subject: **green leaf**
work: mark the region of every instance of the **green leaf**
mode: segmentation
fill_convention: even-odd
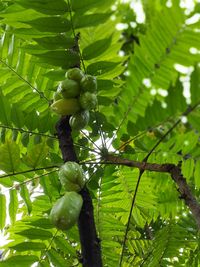
[[[75,258],[76,256],[76,252],[75,248],[72,247],[69,242],[61,237],[58,236],[54,238],[54,242],[58,248],[62,250],[65,254],[69,254],[68,253],[74,256]]]
[[[48,52],[40,54],[33,54],[39,58],[39,62],[61,67],[65,69],[68,69],[73,66],[76,65],[79,60],[79,56],[77,53],[69,51],[52,51]]]
[[[81,2],[78,0],[74,0],[71,2],[72,8],[74,11],[78,11],[82,13],[82,12],[93,8],[97,8],[97,9],[101,8],[105,5],[107,8],[111,6],[115,1],[113,0],[103,0],[99,1],[95,0],[89,0],[81,1]]]
[[[195,187],[196,185],[199,190],[200,186],[200,160],[197,160],[195,166],[194,175]]]
[[[200,68],[197,66],[196,66],[191,76],[191,89],[190,87],[191,97],[192,103],[195,104],[199,101],[200,97],[200,92],[199,94],[200,88]]]
[[[70,21],[67,20],[60,17],[42,17],[44,18],[39,18],[34,20],[28,21],[25,23],[27,24],[38,30],[42,32],[50,32],[57,33],[68,32],[66,31],[70,30]]]
[[[31,266],[33,263],[38,261],[38,257],[34,255],[18,255],[10,257],[4,261],[0,262],[0,266],[4,267],[5,265],[5,267],[16,266],[16,267],[25,266],[23,267]]]
[[[28,151],[27,155],[24,159],[25,163],[29,166],[35,168],[40,165],[45,158],[46,158],[48,151],[49,148],[48,147],[46,144],[46,142],[42,142],[42,143],[37,144],[32,147],[32,145],[30,145]]]
[[[21,186],[20,184],[20,195],[24,201],[27,207],[29,215],[31,213],[32,209],[32,201],[31,203],[29,192],[26,186],[22,184]]]
[[[2,91],[0,91],[0,103],[1,109],[0,116],[0,120],[3,124],[7,125],[11,125],[10,117],[11,115],[11,107],[7,99],[2,93]]]
[[[47,254],[49,258],[49,260],[54,264],[52,265],[60,267],[63,266],[67,266],[67,261],[63,259],[64,258],[60,255],[61,254],[57,252],[53,249],[52,249],[48,251]]]
[[[18,200],[17,191],[14,189],[13,189],[9,191],[10,193],[9,211],[9,214],[12,225],[15,222],[16,218],[16,216],[18,208]]]
[[[63,49],[71,48],[74,44],[74,39],[70,37],[64,36],[66,35],[60,35],[59,33],[59,35],[47,37],[39,38],[34,38],[32,39],[38,43],[38,44],[46,49],[50,50]]]
[[[0,208],[1,212],[0,221],[0,229],[2,230],[4,228],[6,220],[6,199],[5,195],[4,195],[0,193]]]
[[[30,220],[28,224],[32,226],[38,227],[46,229],[50,229],[54,227],[48,218],[42,218],[37,220],[31,221]]]
[[[46,240],[51,238],[52,237],[52,233],[51,232],[46,230],[33,228],[31,228],[18,232],[16,232],[16,234],[27,237],[28,238],[31,240],[37,239],[42,240]]]
[[[44,1],[38,0],[28,0],[30,1],[22,0],[17,0],[16,3],[17,3],[25,8],[29,8],[34,9],[39,12],[42,13],[49,15],[54,15],[63,14],[68,11],[68,7],[65,1],[63,0],[57,0],[56,2],[53,0],[42,0]]]
[[[91,64],[87,67],[87,72],[92,75],[96,76],[101,75],[108,72],[112,70],[120,64],[117,62],[113,62],[107,61],[109,62],[103,61],[98,61],[100,62],[96,62]]]
[[[194,161],[191,157],[191,159],[188,159],[182,162],[182,166],[181,167],[183,176],[189,181],[190,178],[193,177],[194,167]]]
[[[18,146],[15,142],[8,140],[6,140],[5,144],[1,145],[0,148],[0,169],[7,172],[14,172],[19,168],[20,162],[20,153],[19,144]]]
[[[8,247],[11,249],[13,249],[17,251],[28,251],[26,250],[40,251],[46,248],[45,244],[40,242],[22,242],[24,243],[20,243],[16,245],[10,246]]]
[[[93,27],[103,23],[110,17],[112,13],[110,12],[108,13],[104,13],[84,15],[77,14],[77,15],[75,14],[73,18],[74,26],[77,29],[85,27]]]
[[[90,59],[97,57],[103,53],[110,47],[112,41],[112,37],[108,37],[110,38],[107,38],[94,42],[90,45],[84,48],[82,53],[83,59],[89,60]]]

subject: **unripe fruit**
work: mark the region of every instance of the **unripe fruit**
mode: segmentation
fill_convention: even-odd
[[[78,131],[86,127],[89,121],[90,115],[89,116],[89,112],[88,110],[84,110],[82,111],[77,113],[70,117],[69,125],[70,123],[70,125],[73,130],[77,130]]]
[[[79,95],[80,93],[80,88],[79,84],[75,81],[73,80],[65,79],[65,80],[61,82],[60,86],[61,88],[61,92],[64,98],[73,98]]]
[[[90,75],[86,75],[81,79],[80,84],[80,86],[83,91],[86,92],[86,91],[94,93],[95,91],[96,93],[97,87],[97,82],[95,77]]]
[[[77,221],[82,207],[83,201],[81,195],[75,192],[67,192],[64,196],[57,200],[52,209],[50,213],[50,219],[53,224],[54,225],[59,229],[63,230],[67,230],[71,228]]]
[[[61,183],[63,187],[66,191],[74,191],[78,192],[83,188],[85,184],[84,175],[83,171],[79,164],[75,162],[71,162],[69,161],[62,165],[59,171],[59,178]]]
[[[82,94],[79,99],[79,102],[82,108],[82,109],[86,109],[91,110],[95,108],[97,104],[98,100],[97,102],[97,98],[96,94],[90,93],[91,92],[86,92]]]
[[[78,112],[81,108],[79,103],[77,99],[73,98],[69,99],[61,99],[55,102],[51,105],[51,109],[56,113],[60,115],[71,115]]]
[[[74,80],[78,82],[80,82],[80,80],[84,77],[84,73],[78,68],[75,68],[68,70],[65,76],[66,77],[69,79]]]

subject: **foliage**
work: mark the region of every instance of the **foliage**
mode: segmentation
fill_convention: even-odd
[[[198,12],[199,4],[195,6],[194,12],[189,14],[179,6],[179,1],[173,1],[172,7],[167,7],[164,1],[142,1],[147,18],[143,25],[136,23],[136,28],[132,28],[130,22],[136,20],[136,14],[131,10],[126,14],[127,5],[113,0],[94,1],[62,0],[28,0],[4,1],[0,3],[1,34],[0,47],[0,168],[3,172],[0,178],[1,191],[0,196],[0,229],[8,241],[2,248],[4,261],[0,261],[0,266],[40,266],[80,266],[80,246],[77,225],[65,232],[55,230],[48,217],[52,206],[63,194],[58,176],[58,169],[63,163],[54,126],[60,117],[49,108],[52,103],[53,95],[59,83],[64,80],[66,71],[81,64],[81,69],[87,74],[96,76],[98,85],[98,107],[90,113],[90,121],[85,130],[72,133],[76,151],[87,178],[87,185],[93,199],[96,225],[101,241],[104,266],[116,267],[122,259],[122,266],[196,266],[200,264],[198,231],[191,213],[180,198],[175,184],[168,174],[145,171],[141,179],[132,213],[131,206],[138,182],[139,170],[116,165],[102,164],[108,152],[133,160],[142,161],[156,143],[181,117],[182,119],[149,156],[148,162],[181,164],[182,173],[191,187],[195,197],[199,200],[200,184],[200,153],[199,132],[200,104],[199,57],[200,43],[199,20],[192,22],[191,17]],[[118,22],[128,23],[128,29],[122,32],[115,30]],[[184,92],[189,80],[190,96],[186,98]],[[188,106],[197,107],[187,114]],[[124,51],[124,56],[120,56],[119,50]],[[127,240],[123,239],[127,230]],[[181,71],[187,68],[188,73]]]

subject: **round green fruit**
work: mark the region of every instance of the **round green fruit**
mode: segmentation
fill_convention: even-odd
[[[83,188],[85,184],[84,175],[83,171],[79,164],[75,162],[68,161],[63,165],[61,167],[59,171],[59,178],[61,183],[63,187],[66,191],[74,191],[78,192]]]
[[[87,92],[83,93],[81,96],[80,94],[79,102],[82,108],[82,109],[86,109],[91,110],[95,108],[97,104],[98,100],[97,102],[97,98],[96,94],[90,93],[91,92]]]
[[[65,80],[61,82],[60,86],[61,88],[61,92],[64,98],[69,99],[67,98],[72,98],[77,97],[80,93],[80,87],[78,83],[79,82],[77,82],[73,80],[65,79]]]
[[[66,77],[69,79],[74,80],[78,82],[80,82],[83,77],[84,77],[84,73],[78,68],[75,68],[68,70],[65,76]]]
[[[69,99],[62,99],[58,100],[51,105],[51,110],[60,115],[66,116],[64,115],[71,115],[77,113],[81,108],[79,103],[77,99],[76,98],[73,98]]]
[[[50,219],[53,224],[54,225],[59,229],[63,230],[67,230],[71,228],[77,221],[82,207],[83,201],[81,195],[75,192],[67,192],[64,196],[57,200],[52,209],[50,213]]]
[[[80,84],[80,86],[83,91],[86,92],[86,91],[91,92],[96,92],[97,88],[97,81],[95,77],[90,75],[86,75],[81,79]]]
[[[77,113],[71,116],[70,119],[69,123],[72,129],[78,131],[86,127],[89,121],[90,115],[88,110],[84,110],[82,111]]]

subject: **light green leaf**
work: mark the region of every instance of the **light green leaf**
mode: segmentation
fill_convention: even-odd
[[[18,200],[17,191],[15,189],[11,189],[13,190],[10,190],[10,196],[9,209],[9,213],[10,219],[12,224],[14,224],[15,220],[16,220],[16,216],[18,208]]]
[[[25,163],[29,166],[34,168],[41,165],[39,164],[43,163],[42,162],[46,157],[49,149],[47,145],[46,146],[46,142],[42,142],[42,143],[35,145],[32,148],[32,145],[30,146],[29,147],[27,155],[24,159]]]
[[[8,267],[14,266],[17,267],[25,266],[23,267],[31,266],[33,263],[38,261],[38,257],[34,255],[16,255],[18,256],[14,256],[10,257],[4,261],[2,262],[0,262],[0,266],[5,267],[3,266]]]
[[[190,178],[193,177],[194,167],[194,160],[191,158],[188,159],[182,162],[182,164],[181,168],[183,176],[189,181]]]
[[[11,249],[13,249],[17,251],[25,251],[29,250],[38,251],[42,250],[46,248],[45,244],[40,242],[22,242],[24,243],[20,243],[16,245],[10,246],[8,247]]]
[[[14,142],[10,140],[6,140],[5,144],[1,145],[0,148],[0,169],[7,172],[14,172],[19,168],[20,162],[20,152],[19,145]]]
[[[51,238],[52,237],[52,233],[49,231],[42,229],[31,228],[18,232],[16,232],[16,234],[27,237],[28,238],[31,240],[39,239],[40,240],[46,240]]]
[[[2,91],[0,91],[0,105],[1,109],[0,116],[0,121],[6,125],[11,125],[10,117],[11,115],[11,107],[7,99],[2,93]]]
[[[61,254],[57,252],[53,249],[52,249],[48,251],[47,254],[49,258],[49,259],[53,264],[55,266],[60,266],[58,267],[67,266],[67,261],[63,259],[64,258],[60,255]]]
[[[81,16],[80,14],[74,15],[73,20],[75,28],[77,29],[85,27],[93,27],[103,23],[110,17],[112,13],[110,12],[108,13],[104,13],[83,15]]]
[[[29,215],[31,213],[32,209],[32,201],[31,203],[29,192],[26,186],[22,184],[20,187],[20,195],[24,201],[27,207]]]
[[[82,54],[83,58],[87,60],[97,57],[103,53],[110,47],[112,41],[112,37],[108,37],[110,38],[107,38],[94,42],[90,45],[84,48]]]
[[[5,195],[4,195],[0,193],[0,212],[1,210],[0,217],[0,229],[2,230],[4,228],[6,220],[6,199]]]
[[[197,160],[195,165],[194,176],[195,185],[199,190],[200,186],[200,160]]]

